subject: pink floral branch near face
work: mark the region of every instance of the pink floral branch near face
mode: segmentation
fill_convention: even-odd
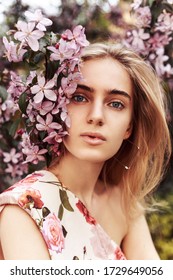
[[[57,96],[54,90],[53,89],[55,86],[55,78],[52,79],[47,82],[44,76],[38,75],[37,78],[38,83],[35,85],[31,87],[31,93],[35,95],[34,97],[34,101],[35,103],[39,103],[43,101],[44,97],[45,96],[48,100],[55,101],[56,101],[57,97]]]
[[[11,81],[8,89],[8,93],[12,101],[17,107],[18,113],[19,125],[16,123],[16,133],[17,131],[17,126],[22,127],[23,134],[21,138],[22,152],[24,156],[24,162],[36,164],[40,162],[59,155],[59,150],[62,139],[67,133],[66,129],[70,126],[70,121],[66,105],[69,103],[69,99],[76,89],[77,83],[81,80],[81,75],[79,67],[80,61],[80,56],[83,48],[89,44],[86,38],[83,27],[79,25],[72,30],[67,30],[61,35],[47,32],[47,27],[52,25],[52,21],[48,19],[42,14],[41,10],[37,10],[33,13],[28,11],[25,13],[26,21],[19,20],[16,25],[16,29],[6,33],[10,35],[9,39],[4,36],[3,41],[6,49],[5,54],[6,58],[11,62],[18,63],[20,60],[20,65],[27,65],[29,71],[22,77],[16,72],[11,72]]]

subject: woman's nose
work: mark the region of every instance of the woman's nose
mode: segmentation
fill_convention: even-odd
[[[95,102],[91,105],[87,118],[87,122],[91,124],[102,126],[104,123],[104,113],[103,106],[101,102]]]

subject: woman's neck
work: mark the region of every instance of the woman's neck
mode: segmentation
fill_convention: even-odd
[[[97,183],[99,175],[103,166],[103,163],[95,163],[83,161],[73,157],[70,153],[66,153],[61,159],[58,163],[49,168],[49,171],[53,172],[63,184],[66,187],[77,196],[78,196],[85,205],[91,205],[94,195],[96,195],[103,191],[99,188]]]

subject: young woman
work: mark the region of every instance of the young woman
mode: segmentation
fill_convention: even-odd
[[[115,44],[110,45],[102,44],[92,44],[86,48],[82,57],[81,71],[83,76],[83,81],[79,84],[68,105],[68,111],[71,121],[71,125],[61,147],[61,156],[54,161],[49,168],[32,174],[3,193],[0,197],[1,208],[0,227],[1,251],[1,259],[130,259],[159,259],[151,238],[145,218],[146,200],[147,195],[157,186],[163,175],[168,162],[171,150],[170,138],[165,115],[164,100],[163,93],[158,80],[153,71],[140,57],[133,52]]]

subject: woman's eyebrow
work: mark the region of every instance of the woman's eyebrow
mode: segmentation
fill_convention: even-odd
[[[111,91],[110,89],[109,94],[122,95],[126,97],[131,100],[131,96],[126,92],[121,90],[115,89],[112,90]]]
[[[88,86],[82,84],[78,84],[77,87],[77,89],[82,89],[89,92],[94,92],[94,89]]]
[[[126,97],[131,100],[131,96],[126,92],[121,90],[115,89],[111,90],[109,90],[107,91],[108,93],[109,94],[122,95]],[[77,89],[82,89],[89,92],[94,92],[94,88],[88,86],[83,84],[78,84],[77,87]]]

